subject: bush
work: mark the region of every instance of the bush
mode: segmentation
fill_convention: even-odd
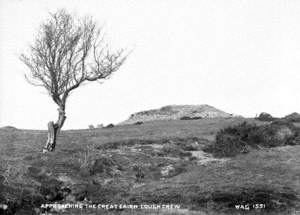
[[[273,123],[266,125],[259,126],[245,122],[235,126],[225,128],[221,130],[217,133],[215,143],[205,148],[204,150],[213,154],[218,157],[228,157],[236,155],[240,153],[247,153],[251,148],[268,147],[273,147],[287,145],[294,145],[299,144],[300,140],[299,129],[295,127],[292,123],[279,121],[274,121]]]
[[[288,115],[283,118],[284,119],[290,122],[300,122],[300,114],[295,112],[293,113],[292,113]]]
[[[275,118],[270,114],[265,112],[261,112],[263,113],[260,113],[258,117],[254,118],[261,121],[265,121],[268,122],[273,121]]]
[[[109,124],[104,128],[113,128],[114,126],[115,125],[111,123]]]

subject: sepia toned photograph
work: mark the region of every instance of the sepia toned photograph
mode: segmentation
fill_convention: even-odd
[[[0,0],[0,215],[300,215],[300,1],[294,0],[84,0]]]

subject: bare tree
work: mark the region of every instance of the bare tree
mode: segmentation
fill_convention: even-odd
[[[50,18],[41,26],[39,34],[32,45],[30,45],[29,53],[20,55],[21,61],[30,69],[30,73],[24,77],[31,84],[35,86],[40,86],[45,88],[53,100],[58,106],[58,119],[55,123],[51,121],[48,124],[48,139],[44,151],[54,151],[57,137],[65,121],[66,117],[65,112],[67,99],[71,92],[86,82],[100,81],[108,78],[121,67],[127,56],[122,49],[115,52],[110,51],[104,42],[101,29],[97,25],[95,21],[90,17],[79,18],[71,15],[64,10],[60,10],[55,13],[51,14]]]

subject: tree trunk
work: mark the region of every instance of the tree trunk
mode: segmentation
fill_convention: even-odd
[[[48,138],[45,146],[43,150],[43,154],[44,153],[48,151],[51,152],[55,150],[56,143],[57,139],[57,135],[58,136],[66,118],[64,108],[60,108],[58,109],[59,115],[57,122],[55,123],[52,121],[51,120],[48,124]]]

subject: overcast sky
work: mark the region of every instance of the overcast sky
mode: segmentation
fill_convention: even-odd
[[[49,16],[48,12],[53,12],[61,7],[81,16],[92,15],[105,29],[107,42],[114,48],[126,47],[134,50],[124,65],[113,77],[101,85],[95,83],[79,88],[73,92],[68,101],[66,109],[67,119],[64,128],[87,128],[88,124],[115,123],[125,120],[131,113],[172,104],[208,104],[228,112],[248,116],[264,111],[276,116],[282,116],[295,111],[300,113],[300,1],[292,0],[151,0],[81,0],[0,0],[0,126],[10,125],[20,128],[28,128],[45,129],[48,121],[57,119],[57,108],[44,89],[28,85],[23,76],[29,69],[17,58],[34,39],[39,26]]]

